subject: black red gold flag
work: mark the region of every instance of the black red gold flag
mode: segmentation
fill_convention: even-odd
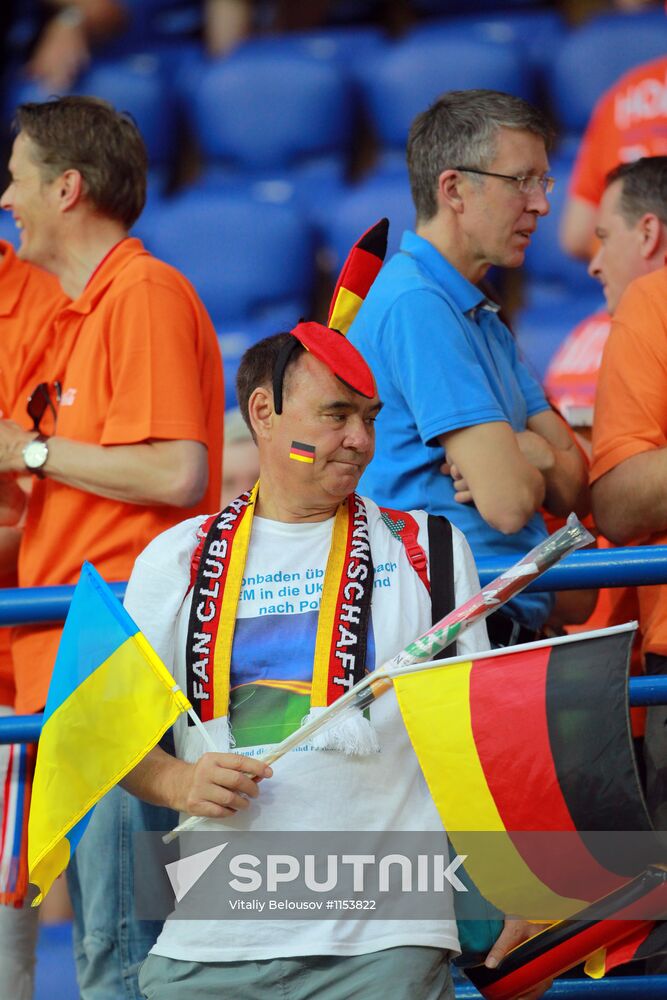
[[[652,910],[655,916],[667,915],[667,870],[651,866],[638,877],[569,920],[558,922],[512,950],[497,969],[489,969],[482,965],[466,969],[467,976],[486,1000],[509,1000],[528,992],[538,984],[559,975],[592,956],[585,968],[590,976],[598,979],[617,964],[660,951],[667,945],[667,923],[645,919],[645,914]]]
[[[628,667],[633,631],[629,627],[514,648],[393,678],[405,724],[441,819],[457,854],[467,856],[466,870],[481,894],[503,912],[548,922],[569,918],[590,903],[623,886],[648,864],[662,860],[640,786],[629,724]],[[645,837],[650,849],[640,864],[618,849],[617,831]]]
[[[352,248],[340,272],[332,298],[327,322],[328,326],[346,335],[359,309],[382,265],[386,254],[389,219],[383,218],[365,232]]]

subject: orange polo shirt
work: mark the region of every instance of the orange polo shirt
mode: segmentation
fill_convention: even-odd
[[[47,272],[20,260],[9,243],[0,241],[0,417],[9,417],[27,427],[33,426],[26,413],[27,398],[40,379],[39,368],[53,346],[52,320],[60,308],[68,301],[55,277]]]
[[[605,179],[608,172],[620,163],[632,162],[644,156],[667,155],[667,55],[635,68],[620,78],[600,99],[596,105],[581,143],[570,183],[570,194],[598,206],[604,191]]]
[[[55,314],[67,300],[54,276],[18,259],[12,245],[0,239],[0,417],[9,417],[28,429],[32,423],[26,412],[27,398],[40,380],[39,367],[52,345],[51,323]],[[0,628],[0,705],[14,705],[14,683],[9,629]],[[17,586],[16,572],[8,572],[0,575],[0,585],[4,587]]]
[[[101,263],[81,295],[65,307],[55,319],[55,331],[60,350],[50,376],[62,380],[62,395],[56,427],[57,436],[104,446],[136,444],[151,439],[200,441],[208,446],[209,484],[203,500],[191,509],[138,505],[107,499],[48,479],[35,479],[19,557],[20,586],[75,584],[83,561],[90,560],[108,581],[126,580],[139,553],[154,536],[183,519],[219,509],[224,398],[222,364],[215,332],[205,309],[189,282],[176,270],[151,256],[137,239],[128,238],[120,242]],[[43,707],[60,634],[60,627],[22,627],[14,630],[12,645],[16,678],[18,711],[33,711]]]
[[[667,268],[662,268],[631,283],[622,297],[612,321],[611,330],[604,353],[598,381],[593,439],[592,483],[633,455],[667,447]],[[643,651],[667,655],[667,585],[638,588],[639,617],[643,638]],[[635,539],[637,544],[667,545],[667,531]]]

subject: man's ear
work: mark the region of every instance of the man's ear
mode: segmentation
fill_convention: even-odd
[[[270,439],[274,420],[276,416],[274,409],[272,389],[261,386],[253,390],[248,402],[248,412],[251,425],[258,440],[262,439],[266,440]]]
[[[74,208],[80,201],[84,193],[85,186],[83,178],[79,170],[74,169],[70,169],[63,172],[55,183],[59,204],[61,211],[66,212]]]
[[[460,190],[461,179],[461,175],[457,170],[449,169],[444,171],[439,175],[438,182],[437,200],[439,207],[446,206],[458,213],[464,212],[464,200]]]
[[[640,254],[644,260],[649,260],[658,252],[663,252],[661,246],[664,236],[664,229],[663,224],[659,218],[653,213],[645,213],[637,224],[640,238],[639,246]]]

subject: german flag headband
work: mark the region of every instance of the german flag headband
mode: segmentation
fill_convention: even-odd
[[[345,337],[358,310],[382,265],[386,251],[388,226],[388,220],[384,218],[364,234],[351,250],[338,278],[329,313],[329,326],[314,322],[301,322],[291,331],[291,336],[279,354],[274,367],[273,378],[274,409],[277,414],[282,414],[284,374],[292,354],[299,344],[324,363],[343,384],[366,398],[372,398],[377,390],[372,372],[360,353]]]
[[[278,414],[282,413],[283,403],[283,386],[285,370],[294,351],[300,343],[315,357],[326,365],[341,382],[354,391],[367,398],[372,398],[375,394],[375,383],[371,370],[357,349],[339,332],[316,322],[301,322],[291,332],[290,338],[279,354],[274,368],[273,379],[274,411]]]

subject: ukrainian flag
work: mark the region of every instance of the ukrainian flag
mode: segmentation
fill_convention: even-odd
[[[164,665],[94,567],[84,562],[63,631],[47,699],[36,764],[28,831],[29,880],[41,889],[33,905],[40,903],[59,874],[63,871],[86,829],[93,806],[153,748],[179,715],[192,707]]]

